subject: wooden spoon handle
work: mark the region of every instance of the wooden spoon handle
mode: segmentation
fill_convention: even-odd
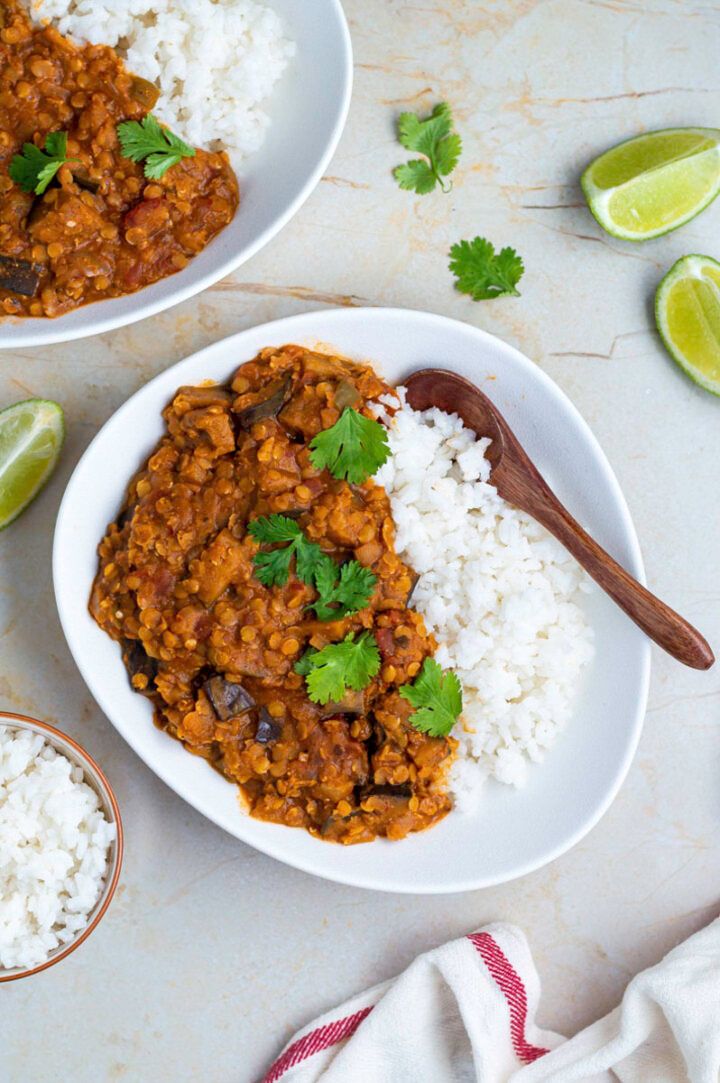
[[[562,543],[595,581],[646,634],[673,657],[688,666],[702,670],[710,669],[716,659],[705,637],[682,617],[639,583],[604,550],[574,519],[533,467],[533,471],[541,483],[535,491],[529,491],[526,484],[521,486],[522,491],[505,497],[529,513]]]

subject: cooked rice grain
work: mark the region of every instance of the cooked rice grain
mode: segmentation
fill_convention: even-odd
[[[83,772],[37,734],[0,725],[0,968],[33,967],[45,961],[53,950],[73,939],[86,925],[100,895],[108,864],[108,850],[116,835],[116,827],[105,819],[97,793],[83,781]]]
[[[579,591],[590,589],[587,577],[566,550],[530,517],[507,504],[488,481],[491,467],[484,455],[490,440],[477,440],[456,416],[433,410],[418,414],[405,404],[388,423],[392,456],[375,478],[390,494],[399,554],[421,575],[412,600],[441,644],[435,656],[442,666],[454,669],[463,684],[464,712],[453,734],[461,742],[451,781],[459,808],[469,808],[476,802],[484,776],[519,786],[525,780],[529,763],[540,761],[570,717],[582,670],[592,656],[592,634],[578,601]]]
[[[132,71],[156,84],[162,93],[153,112],[175,132],[191,144],[210,149],[226,148],[235,167],[262,145],[270,120],[261,104],[268,99],[295,51],[294,43],[285,37],[281,20],[272,8],[255,0],[30,0],[31,15],[38,23],[51,20],[61,32],[78,41],[114,46]]]

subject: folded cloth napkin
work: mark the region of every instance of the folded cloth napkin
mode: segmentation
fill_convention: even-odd
[[[720,1078],[720,919],[669,953],[661,963],[637,976],[628,986],[622,1002],[611,1014],[569,1040],[534,1025],[541,988],[524,934],[510,925],[494,924],[418,957],[403,974],[354,998],[300,1031],[270,1068],[262,1083],[499,1083],[562,1083],[581,1080],[591,1083],[717,1083]]]

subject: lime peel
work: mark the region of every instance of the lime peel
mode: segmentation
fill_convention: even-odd
[[[599,224],[610,234],[622,239],[640,241],[668,233],[698,215],[720,193],[720,130],[707,128],[661,129],[638,136],[617,145],[595,159],[582,174],[581,185],[590,209]]]
[[[689,254],[676,261],[661,281],[656,292],[655,305],[656,324],[661,337],[671,357],[696,384],[715,395],[720,395],[720,263],[711,257],[699,254]]]
[[[0,411],[0,531],[12,523],[30,504],[48,481],[56,466],[64,440],[65,428],[62,408],[54,401],[35,398],[21,401]]]

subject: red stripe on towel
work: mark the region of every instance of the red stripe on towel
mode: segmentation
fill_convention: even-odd
[[[527,1019],[527,995],[523,982],[495,941],[488,933],[469,934],[469,939],[481,956],[488,970],[503,994],[508,1005],[510,1017],[510,1029],[513,1048],[518,1059],[525,1063],[530,1063],[547,1054],[550,1050],[531,1045],[524,1036]]]
[[[352,1036],[360,1024],[372,1010],[372,1005],[351,1015],[317,1028],[291,1044],[273,1064],[261,1083],[276,1083],[286,1071],[318,1052],[326,1049],[339,1042]]]

